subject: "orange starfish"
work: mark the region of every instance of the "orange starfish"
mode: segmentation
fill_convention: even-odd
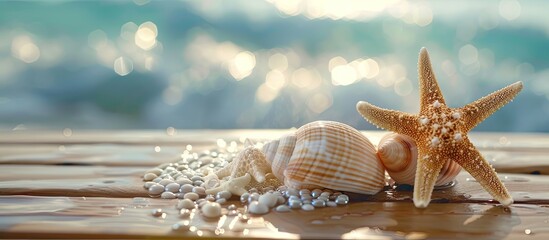
[[[357,103],[357,109],[364,118],[373,124],[384,129],[407,135],[416,141],[418,148],[418,161],[415,179],[413,200],[416,207],[423,208],[427,207],[430,201],[433,188],[438,175],[445,162],[452,160],[459,164],[475,178],[497,201],[506,206],[514,203],[512,198],[492,167],[481,155],[467,137],[467,133],[485,119],[514,98],[522,90],[522,82],[517,82],[495,92],[461,108],[451,108],[447,107],[432,69],[427,49],[421,48],[418,65],[420,92],[420,114],[415,115],[393,110],[383,109],[362,101]]]

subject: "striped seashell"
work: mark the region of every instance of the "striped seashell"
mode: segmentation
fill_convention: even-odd
[[[267,161],[271,166],[272,171],[276,178],[280,179],[282,182],[284,179],[284,170],[291,158],[297,139],[296,134],[289,134],[284,136],[277,140],[274,140],[264,145],[263,150],[266,156]]]
[[[377,155],[385,167],[388,173],[395,182],[401,184],[409,184],[413,186],[415,179],[418,152],[416,144],[414,140],[407,136],[401,134],[391,133],[384,136],[379,142]],[[454,180],[461,170],[461,166],[451,160],[446,162],[440,172],[437,180],[435,184],[437,186],[442,186]]]
[[[359,131],[343,123],[328,121],[317,121],[302,126],[294,133],[265,144],[262,150],[265,154],[275,176],[284,182],[287,187],[294,188],[328,188],[341,191],[346,191],[365,194],[374,194],[380,191],[385,185],[384,168],[377,156],[375,148],[371,142]]]

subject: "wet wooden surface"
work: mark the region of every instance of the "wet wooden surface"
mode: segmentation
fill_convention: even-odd
[[[0,238],[191,238],[200,237],[309,239],[326,238],[364,239],[372,238],[421,239],[426,238],[549,239],[549,134],[473,133],[470,138],[483,154],[494,166],[516,201],[510,208],[500,207],[465,171],[460,174],[454,187],[437,190],[433,193],[433,201],[427,209],[417,209],[411,204],[412,190],[405,186],[385,190],[373,196],[351,195],[351,203],[346,206],[319,209],[309,212],[296,210],[286,213],[272,212],[243,222],[232,216],[215,219],[206,219],[197,214],[185,219],[179,217],[174,206],[177,200],[150,198],[143,187],[142,175],[144,171],[161,163],[176,161],[187,145],[193,145],[193,151],[215,148],[217,139],[241,141],[246,138],[261,139],[276,138],[290,130],[226,130],[180,131],[174,134],[158,131],[95,132],[29,132],[25,131],[3,132],[0,136]],[[190,229],[172,231],[172,224],[187,220]],[[161,207],[168,214],[163,218],[151,217],[151,210]],[[364,132],[376,144],[384,132]],[[232,203],[242,206],[235,198]]]

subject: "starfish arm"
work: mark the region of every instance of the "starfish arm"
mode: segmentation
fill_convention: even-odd
[[[232,179],[227,182],[227,190],[228,190],[233,194],[240,196],[248,191],[244,188],[251,182],[251,174],[247,173],[243,176]]]
[[[233,161],[228,164],[224,167],[215,172],[215,173],[219,179],[222,179],[226,177],[231,175],[232,173],[233,166],[235,163],[234,159]]]
[[[213,195],[217,194],[219,192],[226,190],[224,186],[225,185],[222,185],[217,187],[205,190],[206,194],[211,195],[209,194]]]
[[[420,94],[420,101],[421,113],[425,110],[432,104],[437,101],[441,104],[445,104],[444,98],[440,89],[431,65],[430,58],[426,48],[421,48],[418,63],[419,86]]]
[[[481,122],[502,107],[508,103],[522,90],[523,86],[522,82],[520,81],[494,92],[467,105],[459,109],[463,117],[467,132],[477,126]]]
[[[463,150],[457,153],[454,160],[473,176],[480,185],[495,199],[505,206],[510,206],[513,202],[513,200],[506,188],[497,175],[497,174],[490,164],[484,159],[468,139],[464,139],[459,148]]]
[[[235,178],[227,180],[217,187],[209,189],[206,190],[206,194],[215,194],[221,191],[225,190],[229,191],[233,194],[240,196],[244,193],[247,192],[245,188],[251,181],[251,177],[249,173],[246,173],[246,174],[240,177]]]
[[[388,130],[407,135],[413,137],[417,131],[418,125],[418,120],[415,116],[410,114],[397,111],[380,108],[367,102],[361,101],[358,102],[356,107],[359,113],[369,122],[373,124],[378,127]]]
[[[253,177],[256,181],[260,183],[265,181],[266,180],[265,175],[270,172],[271,172],[270,166],[267,161],[265,155],[260,149],[253,147],[249,147],[244,150],[245,151],[246,151],[244,155],[245,160],[249,162],[250,162],[251,173]]]
[[[414,205],[418,208],[423,208],[427,207],[431,199],[432,192],[434,188],[437,179],[439,175],[441,170],[445,163],[445,159],[440,159],[433,154],[425,154],[420,151],[418,154],[418,159],[415,178],[414,187],[413,199]]]

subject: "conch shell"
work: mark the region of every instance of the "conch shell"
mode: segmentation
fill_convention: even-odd
[[[402,134],[391,133],[384,136],[380,141],[378,145],[378,156],[384,165],[388,173],[396,183],[414,185],[416,171],[418,151],[415,141],[411,138]],[[435,184],[435,186],[442,186],[452,182],[461,170],[461,166],[453,161],[450,160],[446,162],[441,171]]]
[[[385,184],[384,168],[377,156],[375,147],[364,135],[357,130],[343,123],[328,121],[317,121],[301,126],[296,132],[265,144],[262,149],[271,167],[273,174],[289,188],[328,188],[336,190],[367,194],[374,194],[382,190]]]
[[[397,183],[406,184],[414,184],[417,160],[417,148],[414,141],[405,135],[395,134],[388,134],[380,141],[378,151],[374,146],[361,132],[345,124],[331,121],[315,121],[302,126],[293,133],[266,143],[259,149],[251,145],[240,152],[231,163],[214,173],[220,178],[227,178],[226,181],[235,181],[246,174],[252,175],[251,184],[264,187],[282,183],[290,188],[303,189],[323,188],[365,194],[374,194],[382,190],[385,185],[385,169]],[[439,186],[451,182],[462,168],[453,161],[449,161],[443,168],[436,183]],[[208,191],[215,192],[222,188],[216,188]],[[243,184],[241,178],[238,187]]]

